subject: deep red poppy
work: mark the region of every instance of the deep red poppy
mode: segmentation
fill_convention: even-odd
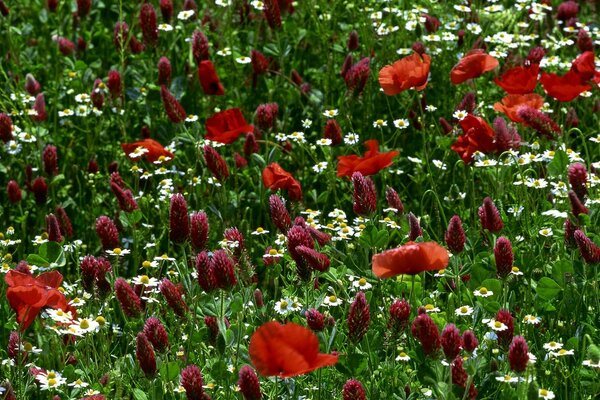
[[[205,125],[207,132],[205,138],[211,140],[222,143],[229,144],[233,143],[241,134],[255,131],[253,125],[248,124],[239,108],[231,108],[215,114],[206,120]]]
[[[5,282],[9,285],[6,295],[10,305],[17,314],[17,321],[20,325],[21,331],[25,331],[33,322],[40,311],[45,307],[50,307],[56,309],[61,309],[67,312],[68,306],[66,298],[58,289],[62,281],[62,275],[57,271],[46,272],[36,277],[14,270],[10,270],[5,277]]]
[[[249,354],[252,362],[257,371],[264,376],[274,376],[286,378],[305,374],[322,367],[335,365],[338,360],[338,355],[334,355],[319,353],[319,341],[317,336],[310,330],[300,325],[293,323],[281,324],[275,320],[264,324],[257,329],[250,339]]]
[[[582,92],[591,90],[590,81],[596,84],[600,83],[600,72],[595,69],[594,53],[590,51],[586,51],[576,58],[572,63],[570,71],[563,76],[550,73],[543,73],[540,79],[541,84],[548,95],[562,102],[568,102],[573,100],[579,96]]]
[[[448,252],[445,248],[434,242],[409,242],[402,246],[376,254],[372,258],[372,269],[374,274],[380,278],[387,278],[399,275],[415,275],[424,271],[437,270],[445,269],[448,264],[449,260]]]
[[[494,104],[494,110],[506,114],[509,119],[514,122],[520,123],[523,121],[518,117],[517,112],[518,108],[524,106],[528,106],[538,110],[543,106],[544,98],[535,93],[522,94],[524,95],[516,94],[511,94],[504,97],[501,101]]]
[[[302,198],[302,191],[300,183],[288,172],[283,169],[278,163],[272,163],[263,170],[262,175],[263,185],[268,188],[274,191],[280,189],[284,189],[288,191],[288,196],[291,201],[300,201]]]
[[[384,66],[379,73],[379,82],[383,90],[386,95],[395,95],[412,88],[418,90],[422,90],[426,87],[430,69],[431,59],[427,54],[419,55],[418,53],[414,53],[397,61],[393,64]]]
[[[392,159],[398,155],[400,152],[395,150],[384,153],[379,153],[379,144],[377,140],[372,139],[365,142],[367,150],[362,157],[356,155],[338,156],[338,164],[337,175],[338,177],[345,176],[351,177],[354,172],[359,172],[364,176],[373,175],[377,173],[381,170],[392,165]]]
[[[484,52],[482,49],[475,49],[467,53],[452,69],[450,73],[451,80],[453,84],[459,84],[469,79],[476,78],[484,73],[492,70],[497,67],[499,63],[498,60]]]
[[[170,157],[172,160],[174,157],[173,153],[165,149],[160,143],[155,140],[147,138],[133,143],[124,143],[120,145],[129,159],[135,161],[139,158],[133,158],[128,155],[132,154],[137,148],[142,147],[149,151],[144,153],[141,158],[146,158],[149,162],[153,162],[157,161],[161,157]]]
[[[483,118],[470,114],[459,122],[461,128],[464,132],[451,147],[452,150],[459,154],[462,160],[467,164],[472,161],[472,155],[477,151],[488,154],[496,151],[496,146],[494,142],[494,131]]]
[[[596,83],[600,83],[600,71],[596,71],[595,58],[593,51],[586,51],[576,58],[572,63],[571,67],[571,71],[575,72],[579,77],[581,83],[586,82],[591,80]]]
[[[536,87],[539,70],[539,64],[535,64],[525,67],[520,66],[512,68],[504,72],[501,77],[495,79],[494,82],[509,94],[523,94],[532,93]]]
[[[210,95],[214,95],[219,96],[224,95],[225,91],[219,79],[212,61],[208,60],[205,60],[200,62],[198,69],[198,76],[202,87],[205,94]]]

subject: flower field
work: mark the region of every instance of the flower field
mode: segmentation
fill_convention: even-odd
[[[0,400],[210,399],[597,399],[600,395],[600,58],[599,3],[593,0],[441,1],[206,0],[0,0]]]

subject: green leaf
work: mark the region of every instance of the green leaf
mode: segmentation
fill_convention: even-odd
[[[481,286],[486,288],[489,292],[491,290],[494,294],[494,296],[498,296],[501,294],[502,290],[502,283],[500,280],[496,279],[485,279],[481,284]]]
[[[263,157],[259,154],[257,153],[253,153],[251,156],[252,161],[258,165],[261,169],[264,169],[266,166],[266,162]]]
[[[561,176],[565,171],[568,164],[568,157],[564,151],[560,150],[556,151],[552,161],[548,165],[548,176]]]
[[[142,389],[135,388],[137,389],[133,389],[133,395],[135,400],[148,400],[148,398],[144,391],[140,390]]]
[[[63,249],[61,245],[55,242],[46,242],[41,245],[39,249],[39,256],[46,260],[51,264],[55,264],[61,267],[65,265],[66,261],[64,255]]]
[[[562,290],[563,290],[560,285],[550,278],[546,277],[542,277],[538,283],[536,288],[536,292],[539,297],[546,300],[551,300],[555,299]]]
[[[170,362],[161,364],[160,371],[159,371],[161,378],[162,378],[167,381],[172,381],[176,379],[179,375],[180,371],[180,367],[176,361],[172,361]]]
[[[37,266],[42,267],[48,267],[50,263],[44,258],[36,254],[31,254],[27,256],[27,262],[28,264]]]

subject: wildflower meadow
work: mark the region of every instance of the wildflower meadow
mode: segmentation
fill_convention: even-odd
[[[600,29],[598,0],[343,0],[0,0],[0,400],[186,400],[541,399],[600,399]]]

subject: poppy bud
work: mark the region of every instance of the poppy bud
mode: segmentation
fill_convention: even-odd
[[[347,320],[348,326],[348,338],[351,342],[356,343],[360,342],[360,341],[368,331],[370,320],[370,312],[368,303],[363,292],[358,292],[353,302],[350,307]]]
[[[196,256],[195,265],[197,276],[198,282],[200,286],[205,292],[209,292],[216,288],[217,284],[212,261],[209,257],[206,251],[202,251]]]
[[[115,70],[111,70],[108,74],[107,86],[112,98],[114,99],[118,98],[122,96],[122,87],[121,76],[119,72]]]
[[[143,41],[147,45],[154,47],[156,47],[158,43],[158,30],[156,12],[154,8],[151,3],[144,3],[141,8],[139,16],[139,21],[142,32]]]
[[[325,322],[323,314],[316,309],[312,308],[305,312],[305,315],[308,327],[315,332],[319,332],[323,330],[325,326]]]
[[[390,314],[390,319],[387,327],[392,329],[393,333],[398,333],[404,329],[408,325],[408,321],[410,316],[410,304],[404,299],[396,299],[390,306],[389,310]]]
[[[521,336],[517,336],[512,339],[512,343],[510,344],[508,356],[510,367],[513,371],[518,372],[522,372],[526,370],[528,362],[529,362],[528,347],[526,340]]]
[[[503,222],[501,218],[498,210],[490,197],[486,197],[483,202],[482,206],[479,207],[478,212],[482,228],[487,230],[493,233],[499,232],[503,227]]]
[[[111,250],[115,248],[118,248],[120,244],[118,231],[116,226],[110,218],[106,216],[100,216],[96,221],[96,227],[95,225],[96,232],[102,244],[104,250]]]
[[[296,252],[300,254],[311,268],[317,271],[324,272],[329,268],[330,262],[329,258],[326,255],[306,246],[297,246],[295,249]]]
[[[91,6],[92,1],[90,0],[77,0],[77,13],[78,17],[82,18],[90,14]]]
[[[417,316],[413,321],[411,328],[412,335],[419,340],[423,348],[424,353],[427,355],[432,355],[440,349],[441,341],[439,331],[433,320],[425,312]]]
[[[457,254],[463,251],[466,239],[464,230],[462,226],[462,221],[458,215],[454,215],[451,219],[448,226],[447,230],[445,234],[445,241],[447,245],[449,250],[455,254]]]
[[[600,263],[600,248],[580,230],[578,228],[573,234],[575,242],[579,248],[581,256],[586,263],[593,264]]]
[[[169,22],[171,20],[173,13],[173,4],[171,0],[160,0],[160,8],[163,19],[165,22]]]
[[[496,315],[495,320],[504,324],[507,326],[507,329],[497,332],[498,340],[499,344],[504,347],[508,346],[513,339],[514,329],[514,320],[510,312],[505,309],[500,309]]]
[[[353,379],[349,379],[344,385],[342,391],[342,396],[343,400],[366,400],[366,393],[364,388],[360,381]]]
[[[324,138],[331,140],[331,145],[336,146],[342,143],[342,135],[341,128],[338,123],[335,119],[328,119],[324,131]]]
[[[58,221],[54,214],[50,214],[46,216],[46,223],[48,236],[48,240],[52,242],[56,242],[58,243],[62,242],[64,238],[61,233]]]
[[[205,249],[208,241],[209,229],[209,224],[207,214],[203,211],[191,213],[191,223],[190,236],[192,245],[195,251],[200,251]]]
[[[348,38],[347,43],[347,47],[349,51],[353,51],[359,48],[359,36],[357,31],[356,30],[352,30],[349,35]]]
[[[42,122],[46,120],[47,116],[45,98],[43,93],[39,93],[36,97],[34,104],[32,108],[35,112],[35,114],[31,116],[31,119],[36,122]]]
[[[58,48],[61,53],[65,56],[69,56],[70,55],[74,52],[75,48],[75,44],[70,40],[64,37],[56,37],[55,41],[57,42]]]
[[[472,330],[468,330],[464,332],[462,337],[463,347],[467,352],[471,353],[477,348],[479,343],[475,335]]]
[[[257,123],[260,128],[265,130],[274,128],[279,108],[277,103],[268,103],[259,105],[256,110],[256,119]]]
[[[157,370],[156,358],[154,350],[151,344],[143,332],[139,332],[137,336],[136,341],[136,357],[140,366],[140,367],[147,377],[152,377],[156,374]]]
[[[274,30],[281,27],[281,18],[279,4],[279,0],[264,0],[264,15],[270,28]]]
[[[5,144],[13,138],[12,132],[13,128],[12,120],[8,114],[4,113],[0,113],[0,138]]]
[[[254,370],[250,366],[244,365],[239,372],[239,379],[237,384],[245,400],[261,400],[261,395],[260,386],[258,378]]]
[[[170,60],[166,57],[160,57],[157,67],[158,69],[158,85],[169,85],[171,81],[172,70]]]
[[[33,191],[36,202],[38,205],[42,205],[46,203],[47,199],[48,187],[46,181],[43,177],[37,177],[34,181],[32,185],[31,190]]]
[[[447,360],[453,360],[459,355],[462,344],[462,340],[459,329],[455,325],[450,323],[446,325],[441,335],[441,342],[442,348]]]
[[[271,219],[273,223],[278,229],[281,233],[286,233],[292,225],[290,216],[281,197],[277,195],[271,195],[269,198],[269,206]]]
[[[414,241],[419,237],[423,235],[423,231],[420,225],[419,219],[411,212],[410,212],[408,216],[409,226],[409,239],[410,241]]]
[[[163,325],[158,318],[151,317],[146,320],[144,325],[143,332],[147,338],[152,344],[155,350],[159,352],[164,351],[168,349],[169,345],[168,335]]]
[[[196,30],[192,36],[192,53],[196,64],[200,64],[200,62],[209,59],[209,47],[208,40],[206,36],[203,32]]]
[[[535,130],[539,134],[551,140],[555,138],[555,136],[561,134],[561,129],[549,116],[534,108],[525,105],[517,108],[517,116],[522,119],[525,125]]]
[[[142,311],[142,304],[140,298],[126,281],[122,278],[117,278],[114,285],[115,291],[116,296],[120,304],[124,314],[129,317],[133,318],[139,316]]]
[[[573,215],[577,218],[578,218],[580,214],[589,214],[589,210],[581,201],[574,191],[573,192],[572,190],[568,192],[568,196],[571,206],[571,211]]]
[[[165,85],[161,85],[161,97],[165,111],[170,120],[174,123],[181,123],[186,119],[187,115],[184,109],[174,96],[171,93]]]
[[[494,253],[495,259],[497,276],[501,278],[505,278],[511,271],[513,264],[514,259],[512,247],[510,240],[503,236],[497,239],[494,249]]]
[[[20,188],[18,184],[15,180],[10,180],[7,185],[7,196],[10,202],[14,204],[19,203],[22,199],[22,193]]]
[[[184,387],[186,394],[187,400],[204,400],[203,381],[202,375],[200,369],[195,365],[190,365],[181,370],[181,379],[180,384]]]
[[[229,171],[227,165],[225,161],[221,156],[213,147],[209,145],[204,145],[204,157],[208,168],[217,180],[222,181],[226,179],[229,175]]]
[[[185,243],[190,234],[190,226],[187,205],[186,201],[182,194],[176,193],[170,198],[170,210],[169,215],[170,231],[169,236],[172,241],[176,243]]]
[[[159,286],[159,290],[164,297],[168,304],[175,313],[175,314],[181,318],[184,318],[188,309],[186,304],[182,297],[182,293],[180,291],[168,278],[164,278]]]
[[[583,164],[579,163],[572,163],[568,168],[568,177],[571,188],[577,195],[577,196],[582,202],[587,194],[587,184],[588,174],[586,168]]]
[[[25,89],[30,95],[34,96],[38,94],[41,90],[41,86],[40,84],[35,78],[32,74],[28,73],[26,76]]]
[[[369,177],[365,178],[360,172],[354,172],[351,179],[353,184],[353,209],[356,214],[363,215],[367,215],[376,211],[377,202],[375,185]]]
[[[217,287],[224,289],[229,289],[235,286],[237,282],[237,279],[235,273],[234,262],[227,254],[224,250],[217,250],[213,252],[212,259],[213,269]]]

